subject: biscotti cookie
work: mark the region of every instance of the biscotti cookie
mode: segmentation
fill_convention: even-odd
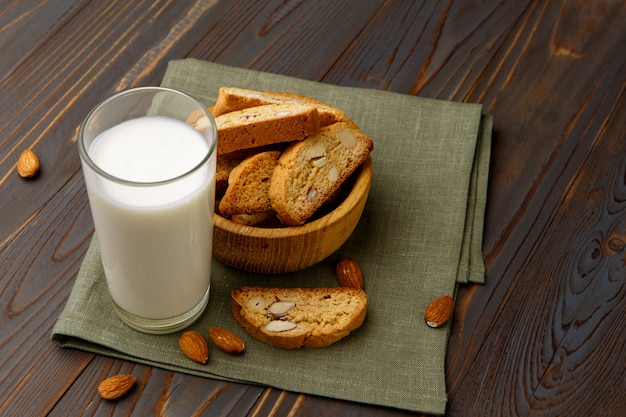
[[[217,156],[216,177],[216,198],[221,199],[227,189],[228,183],[228,179],[232,170],[244,160],[252,155],[268,151],[284,151],[289,144],[290,143],[280,143],[254,148],[245,149]]]
[[[290,146],[283,152],[273,173],[269,190],[270,201],[279,218],[285,225],[296,226],[304,224],[315,212],[368,157],[373,149],[373,143],[371,139],[359,131],[353,124],[340,122],[320,129],[318,134]]]
[[[301,140],[317,133],[319,129],[319,114],[315,106],[308,104],[287,103],[289,104],[269,104],[226,113],[215,118],[218,133],[217,156],[232,152],[271,144]]]
[[[267,344],[284,349],[293,349],[302,347],[321,348],[336,342],[361,326],[365,318],[367,309],[367,295],[362,289],[342,287],[330,288],[280,288],[242,287],[231,292],[233,318],[253,337]]]
[[[235,214],[230,217],[232,222],[248,226],[260,227],[269,228],[274,228],[281,227],[281,224],[274,211],[267,212],[250,214],[241,213],[243,214]]]
[[[270,212],[272,209],[268,194],[271,178],[278,161],[281,151],[267,151],[250,156],[237,165],[230,173],[228,181],[228,187],[220,202],[219,207],[220,213],[225,216],[230,216],[234,214],[250,214]]]
[[[217,100],[211,111],[214,116],[218,116],[235,111],[267,104],[312,104],[316,106],[319,114],[320,122],[321,127],[342,121],[350,121],[342,111],[323,102],[309,97],[292,93],[282,92],[264,92],[232,87],[220,87]]]
[[[253,154],[254,154],[254,150],[247,149],[245,150],[231,153],[218,156],[217,158],[215,179],[216,185],[216,198],[221,199],[225,192],[228,186],[228,179],[230,174],[235,167],[241,163],[241,161]]]

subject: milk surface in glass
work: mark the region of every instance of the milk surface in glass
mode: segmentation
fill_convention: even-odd
[[[114,302],[123,309],[138,316],[150,319],[165,319],[185,313],[198,304],[207,293],[210,282],[214,171],[205,166],[175,182],[143,187],[129,186],[98,177],[90,180],[95,186],[88,187],[89,198],[109,290]],[[99,134],[88,150],[90,158],[104,171],[117,178],[138,183],[152,183],[175,178],[187,173],[204,159],[209,151],[209,146],[199,132],[182,121],[156,116],[147,116],[123,122]],[[197,248],[209,248],[207,254]],[[86,176],[94,173],[85,170]]]

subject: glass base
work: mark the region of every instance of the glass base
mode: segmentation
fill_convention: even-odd
[[[132,328],[143,333],[156,334],[167,334],[176,332],[187,327],[199,318],[208,304],[209,294],[209,288],[199,303],[186,313],[174,317],[163,319],[148,319],[134,315],[123,309],[113,301],[114,310],[123,322]]]

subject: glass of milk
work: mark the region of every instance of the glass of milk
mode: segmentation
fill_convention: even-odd
[[[88,195],[108,287],[115,310],[123,322],[142,332],[158,334],[175,332],[186,327],[199,317],[207,305],[209,296],[212,249],[217,130],[212,116],[203,105],[191,97],[178,91],[159,87],[143,87],[120,92],[97,105],[88,115],[80,127],[78,145]]]

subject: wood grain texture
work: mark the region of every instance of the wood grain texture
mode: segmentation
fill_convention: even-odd
[[[263,2],[239,2],[223,15],[221,20],[190,53],[192,57],[224,64],[293,76],[314,80],[320,80],[366,23],[373,17],[382,3],[381,0],[364,2],[356,0],[337,2],[330,1],[310,2],[298,0]]]
[[[0,333],[0,380],[5,388],[0,396],[0,407],[6,415],[40,415],[52,405],[73,382],[73,378],[81,373],[93,356],[82,352],[61,352],[47,341],[53,325],[63,309],[90,238],[93,229],[85,192],[81,184],[74,180],[68,188],[55,196],[55,201],[43,207],[7,248],[0,251],[0,275],[2,279],[0,290],[0,303],[2,310]]]
[[[626,310],[626,252],[623,247],[626,237],[626,143],[625,129],[626,101],[622,99],[606,130],[572,182],[551,223],[547,226],[542,238],[517,274],[514,292],[484,343],[456,395],[473,399],[472,413],[489,405],[489,412],[494,415],[591,415],[614,416],[624,415],[626,408],[618,399],[626,386],[626,373],[623,366],[614,366],[624,360],[626,336],[620,324]]]
[[[494,132],[484,247],[487,269],[486,285],[462,286],[458,295],[447,357],[448,416],[540,416],[583,415],[620,416],[626,414],[626,332],[626,110],[625,1],[619,0],[481,1],[330,1],[276,0],[261,2],[240,0],[100,2],[85,0],[45,1],[37,3],[0,1],[0,385],[0,415],[59,415],[397,416],[414,414],[278,390],[199,378],[73,350],[61,350],[48,340],[51,328],[65,304],[93,230],[75,144],[77,128],[88,110],[112,92],[134,86],[159,84],[169,59],[190,57],[347,86],[367,87],[434,98],[483,103],[484,111],[494,115]],[[118,403],[101,400],[95,390],[101,379],[118,372],[131,372],[139,378],[134,389]],[[20,151],[31,147],[41,159],[42,172],[35,180],[23,180],[13,171]]]
[[[591,62],[557,54],[549,39],[558,32],[560,16],[572,12],[573,4],[567,2],[528,9],[519,29],[528,39],[519,36],[517,42],[524,59],[508,57],[499,63],[501,73],[508,63],[519,62],[520,69],[513,67],[507,71],[508,78],[499,89],[489,93],[474,92],[493,112],[496,122],[490,181],[490,194],[484,247],[488,266],[487,292],[476,289],[461,292],[458,304],[466,311],[480,311],[484,313],[466,319],[458,326],[474,328],[473,336],[462,343],[453,336],[451,340],[451,351],[458,354],[448,356],[448,368],[454,372],[478,349],[483,349],[483,340],[496,339],[501,335],[491,333],[493,324],[502,315],[508,315],[509,302],[515,303],[520,282],[528,278],[525,270],[536,255],[538,244],[547,237],[548,227],[563,214],[558,211],[563,203],[570,200],[572,183],[583,174],[583,164],[592,159],[604,160],[609,150],[601,147],[607,124],[614,115],[623,97],[625,60],[616,52],[625,39],[623,30],[618,40],[612,40],[609,33],[619,33],[614,15],[596,16],[596,32],[607,40],[601,47],[587,51]],[[451,386],[452,393],[466,385],[467,381],[459,375]],[[539,285],[545,277],[536,277],[532,285]],[[624,137],[623,126],[615,134]],[[604,175],[598,171],[594,177],[596,181]],[[607,173],[620,166],[606,167]],[[551,254],[556,260],[562,255]],[[564,239],[559,246],[570,242]],[[571,219],[573,228],[577,219]],[[518,339],[527,337],[520,333]],[[594,64],[603,61],[604,66]],[[537,28],[544,28],[544,34]],[[557,275],[565,272],[557,270]]]
[[[262,394],[264,388],[230,383],[176,373],[129,362],[102,357],[96,357],[90,366],[96,371],[83,373],[69,391],[56,405],[49,415],[56,416],[81,415],[87,411],[96,415],[109,415],[113,413],[145,415],[174,415],[197,416],[202,415],[225,416],[229,413],[245,415],[254,408]],[[116,401],[103,400],[97,393],[96,389],[101,380],[118,373],[131,373],[137,377],[137,382],[127,395]],[[84,398],[89,400],[89,410],[85,410]]]
[[[58,30],[82,8],[86,1],[67,0],[59,1],[43,1],[35,3],[10,1],[2,0],[0,4],[0,48],[3,58],[0,62],[0,80],[4,80],[8,75],[20,65],[43,43]]]

